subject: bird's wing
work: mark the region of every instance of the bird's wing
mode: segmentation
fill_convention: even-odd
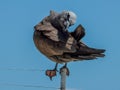
[[[57,29],[53,26],[52,25],[50,22],[45,19],[44,20],[35,26],[35,30],[39,31],[45,36],[49,39],[55,42],[56,43],[58,43],[58,48],[61,48],[62,47],[64,51],[65,49],[65,52],[75,52],[76,50],[75,46],[76,42],[76,40],[68,33],[70,32],[62,31]]]
[[[63,55],[59,56],[60,59],[65,62],[74,61],[87,60],[91,60],[95,59],[99,57],[103,57],[106,55],[104,54],[105,50],[104,49],[100,49],[92,48],[88,47],[88,46],[81,42],[80,43],[79,41],[78,46],[79,47],[76,52],[72,53],[64,53]]]
[[[79,25],[78,26],[72,33],[71,31],[71,34],[75,39],[78,43],[85,35],[85,30],[81,24]]]
[[[41,21],[39,24],[35,26],[35,30],[42,32],[43,34],[44,35],[50,39],[54,41],[60,41],[57,34],[58,34],[58,31],[53,27],[52,27],[51,23],[47,22],[44,24],[43,25]]]

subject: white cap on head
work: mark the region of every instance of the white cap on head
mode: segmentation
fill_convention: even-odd
[[[59,14],[60,18],[60,19],[63,23],[64,25],[66,30],[71,26],[75,24],[76,23],[76,19],[77,17],[75,13],[71,11],[64,11]]]
[[[68,12],[70,16],[69,20],[71,24],[72,25],[76,23],[76,19],[77,17],[75,13],[71,11],[68,11]]]
[[[64,11],[61,13],[64,17],[64,18],[68,17],[66,16],[69,15],[69,23],[72,25],[76,23],[76,19],[77,17],[75,13],[71,11]]]

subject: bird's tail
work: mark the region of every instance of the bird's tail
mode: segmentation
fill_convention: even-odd
[[[64,55],[64,58],[71,60],[69,61],[74,61],[87,60],[91,60],[96,59],[100,57],[104,57],[106,55],[104,54],[105,50],[103,49],[98,49],[87,47],[81,47],[79,50],[74,53],[64,53],[63,57]]]
[[[87,47],[80,47],[79,50],[74,54],[79,55],[86,55],[97,54],[97,55],[105,52],[105,50],[103,49],[98,49]]]

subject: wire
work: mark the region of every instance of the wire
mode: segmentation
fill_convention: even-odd
[[[6,83],[0,83],[0,86],[16,86],[23,87],[27,87],[40,88],[48,88],[55,89],[59,89],[61,88],[53,87],[49,87],[38,85],[30,85],[18,84]]]
[[[35,69],[31,69],[19,68],[0,68],[0,70],[8,70],[21,71],[33,71],[31,72],[38,71],[44,71],[46,70]]]
[[[60,88],[54,87],[49,87],[38,85],[29,85],[25,84],[27,85],[22,84],[18,84],[6,83],[0,83],[0,86],[14,86],[27,87],[40,88],[47,88],[56,89],[60,90]],[[33,71],[31,72],[40,71],[46,71],[44,70],[40,69],[42,70],[38,69],[32,69],[18,68],[0,68],[0,70],[5,71],[5,70],[9,70],[12,71],[10,70],[19,71]]]

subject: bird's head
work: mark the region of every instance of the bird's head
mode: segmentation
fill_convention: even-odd
[[[75,13],[71,11],[64,11],[59,14],[60,18],[60,19],[63,23],[66,28],[66,29],[75,24],[76,23],[76,19],[77,17]]]
[[[50,16],[49,17],[51,20],[52,25],[57,28],[61,30],[66,30],[71,26],[75,24],[76,20],[77,17],[75,13],[71,11],[63,11],[60,13],[55,12],[51,10],[50,12]]]

